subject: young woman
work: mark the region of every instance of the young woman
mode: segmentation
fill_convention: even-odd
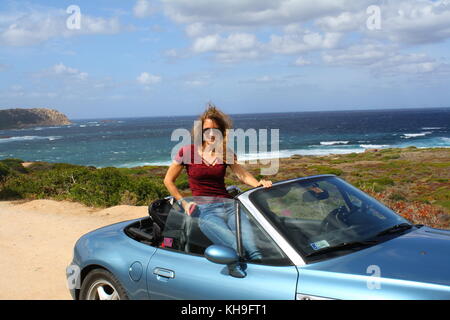
[[[201,115],[197,124],[193,129],[194,141],[201,141],[201,143],[187,145],[180,148],[165,176],[164,183],[170,193],[184,209],[188,215],[195,211],[199,216],[199,226],[202,231],[213,243],[228,246],[236,249],[235,234],[231,231],[235,229],[235,213],[233,201],[228,201],[198,204],[184,200],[175,183],[183,168],[186,167],[189,185],[193,196],[231,199],[233,198],[226,190],[224,179],[228,165],[240,181],[252,187],[272,187],[272,182],[268,180],[258,180],[238,163],[236,155],[230,150],[226,148],[227,136],[227,130],[232,128],[232,124],[230,118],[213,105],[209,104],[206,111]],[[261,255],[253,241],[252,230],[248,220],[243,216],[241,223],[243,243],[250,259],[259,259]],[[200,133],[201,139],[197,138]],[[194,206],[198,209],[193,211]]]

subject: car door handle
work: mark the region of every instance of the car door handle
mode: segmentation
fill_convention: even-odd
[[[158,276],[170,279],[174,279],[175,277],[175,272],[171,270],[166,269],[157,267],[157,268],[154,269],[153,274],[157,275]]]

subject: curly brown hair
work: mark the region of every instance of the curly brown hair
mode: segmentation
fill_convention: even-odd
[[[227,159],[226,154],[227,156],[228,129],[232,129],[233,125],[231,118],[214,105],[211,101],[206,105],[206,110],[201,114],[196,122],[195,121],[192,130],[192,136],[194,139],[194,141],[203,141],[203,125],[206,119],[213,120],[219,128],[217,129],[221,131],[223,138],[223,146],[224,158],[222,159]]]

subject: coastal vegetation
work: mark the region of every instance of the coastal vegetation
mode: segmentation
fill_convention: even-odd
[[[320,174],[332,174],[337,175],[376,198],[412,222],[442,228],[450,228],[450,149],[443,148],[421,149],[412,147],[403,149],[383,149],[343,155],[332,155],[319,157],[295,155],[285,159],[280,159],[280,169],[275,176],[260,176],[260,165],[245,164],[246,168],[257,178],[269,179],[274,182],[299,177]],[[140,206],[148,205],[154,200],[169,195],[162,181],[168,167],[158,166],[147,166],[131,168],[118,168],[112,167],[100,168],[61,163],[33,162],[25,166],[22,159],[0,159],[0,200],[26,200],[43,199],[66,200],[78,202],[94,207],[108,207],[122,204]],[[189,195],[187,175],[183,172],[175,183],[185,196]],[[229,169],[225,181],[227,185],[236,185],[246,191],[248,186],[240,184]]]

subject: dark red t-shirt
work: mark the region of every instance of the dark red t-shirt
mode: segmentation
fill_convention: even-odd
[[[198,152],[197,146],[194,143],[180,148],[174,159],[178,163],[186,167],[189,185],[193,196],[204,196],[213,197],[234,198],[226,191],[225,182],[225,175],[228,164],[224,161],[218,161],[213,165],[209,165],[201,156]],[[237,161],[236,155],[234,153],[234,160]]]

